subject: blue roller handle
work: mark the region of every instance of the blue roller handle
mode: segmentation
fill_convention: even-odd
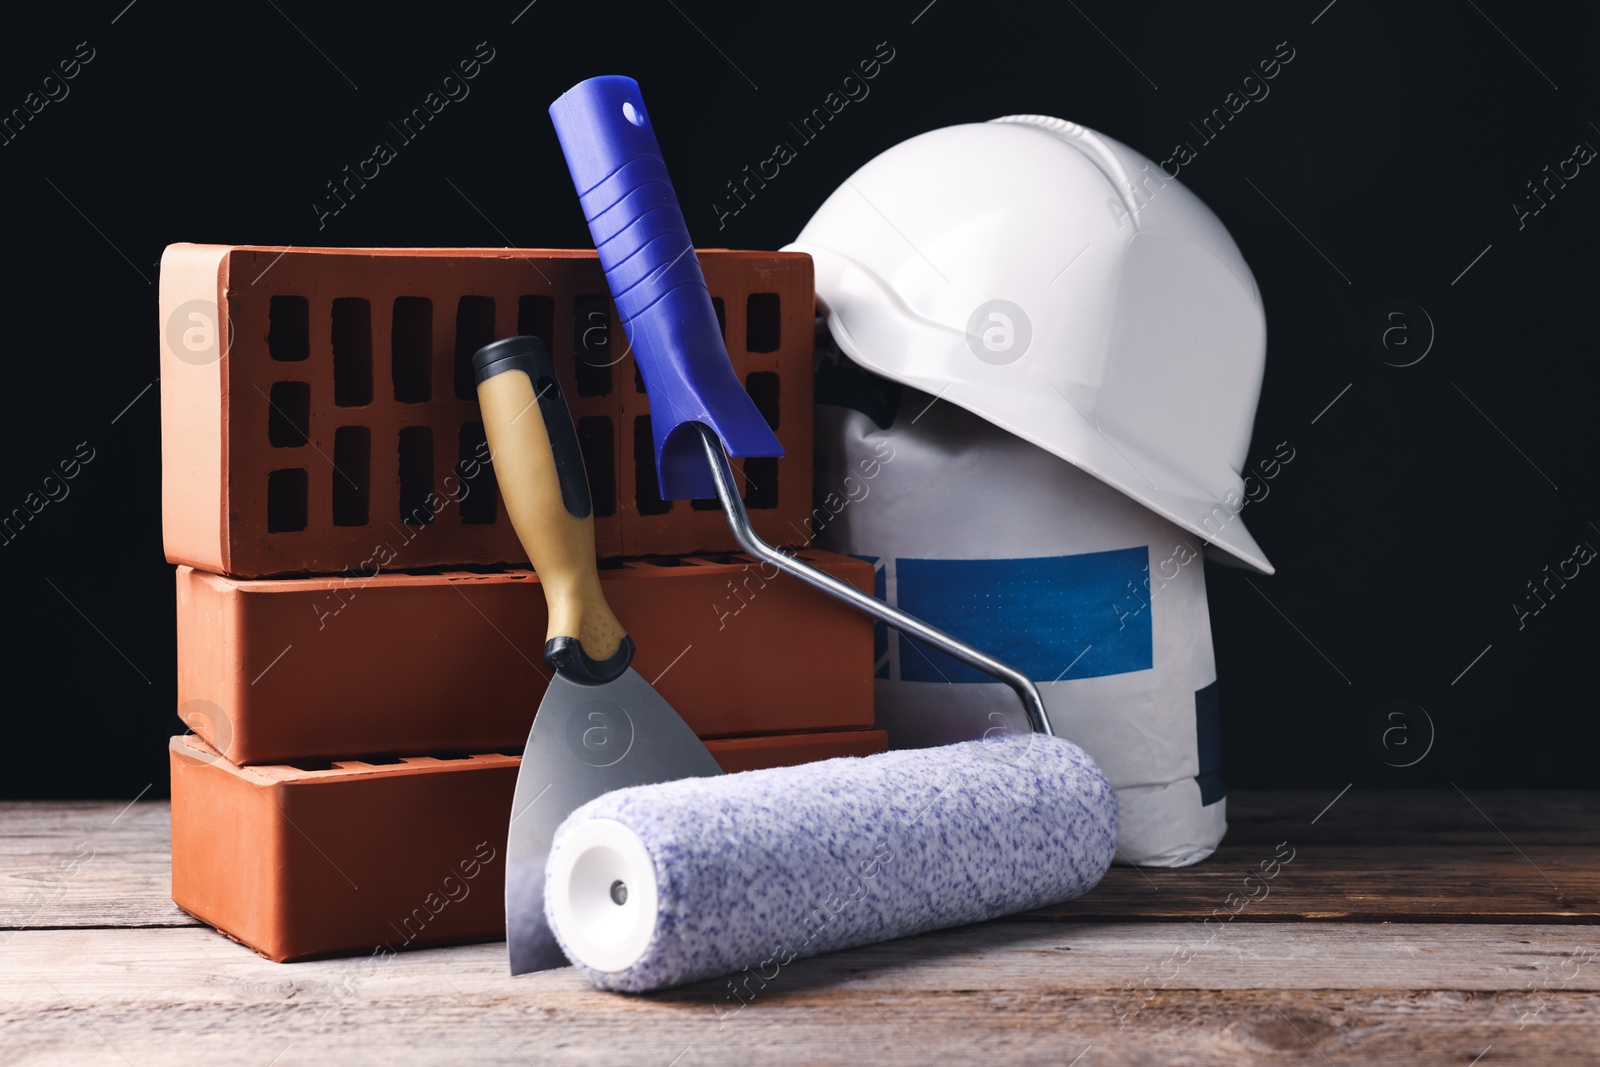
[[[719,436],[726,451],[734,457],[782,456],[783,448],[733,371],[709,294],[636,80],[612,74],[584,80],[562,95],[549,109],[606,277],[648,394],[662,499],[709,498],[717,495],[700,436],[691,423],[705,423]]]

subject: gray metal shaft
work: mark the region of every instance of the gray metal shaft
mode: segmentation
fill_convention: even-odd
[[[763,541],[753,529],[726,456],[715,432],[702,424],[695,424],[700,431],[720,502],[736,538],[745,551],[786,573],[893,627],[903,633],[922,640],[957,659],[1009,685],[1020,697],[1033,732],[1054,736],[1047,711],[1035,684],[1024,674],[951,635],[885,603]]]

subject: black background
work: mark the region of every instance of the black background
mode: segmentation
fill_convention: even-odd
[[[435,6],[114,2],[53,6],[10,24],[0,44],[0,112],[10,112],[85,40],[96,58],[1,151],[8,288],[0,511],[9,512],[85,440],[96,459],[0,552],[5,592],[6,796],[128,797],[163,794],[175,685],[172,567],[163,561],[158,486],[158,375],[157,262],[166,243],[587,246],[589,241],[545,109],[564,88],[595,73],[629,73],[641,81],[697,245],[771,249],[789,241],[833,188],[876,153],[929,128],[1026,111],[1068,117],[1163,160],[1180,140],[1200,148],[1181,176],[1224,220],[1256,273],[1267,308],[1270,348],[1251,461],[1287,440],[1297,456],[1243,516],[1279,571],[1270,579],[1208,565],[1230,785],[1256,787],[1596,785],[1595,642],[1600,579],[1586,568],[1520,630],[1512,603],[1583,541],[1597,545],[1593,247],[1600,180],[1590,165],[1520,226],[1513,204],[1582,142],[1600,147],[1592,26],[1572,9],[1487,1],[1398,6],[1350,0],[1220,5],[925,1],[781,6],[684,0],[608,5],[549,0]],[[722,230],[712,205],[727,181],[758,161],[883,41],[895,55],[853,103]],[[496,55],[470,87],[321,230],[312,203],[484,41]],[[1391,367],[1368,339],[1369,321],[1396,300],[1424,307],[1437,339],[1420,364]],[[1208,145],[1191,129],[1286,41],[1295,59]],[[1399,723],[1387,749],[1373,737]]]

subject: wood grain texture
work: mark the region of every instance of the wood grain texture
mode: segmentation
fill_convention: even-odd
[[[1328,808],[1336,793],[1244,793],[1229,798],[1229,836],[1213,858],[1179,871],[1114,867],[1095,891],[1078,901],[1032,913],[1031,917],[1221,921],[1590,922],[1600,920],[1600,794],[1576,792],[1435,791],[1366,793],[1352,790]],[[139,802],[132,807],[114,802],[16,803],[0,804],[0,928],[194,924],[170,900],[170,822],[167,802]],[[1244,880],[1278,855],[1283,841],[1295,857],[1271,879]]]
[[[1067,1063],[1090,1045],[1083,1063],[1466,1063],[1492,1044],[1483,1062],[1589,1063],[1600,1042],[1600,937],[1577,940],[1567,926],[1243,925],[1187,959],[1174,978],[1143,983],[1170,955],[1186,928],[1175,924],[1019,923],[980,925],[796,962],[733,1001],[725,980],[634,998],[594,991],[570,968],[510,979],[500,946],[473,946],[402,954],[391,958],[272,965],[205,929],[17,932],[0,973],[0,1047],[8,1063],[252,1064],[479,1063],[679,1063]]]
[[[1240,922],[1290,920],[1373,922],[1589,922],[1600,920],[1600,846],[1498,845],[1293,845],[1295,857],[1270,879],[1262,878],[1260,864],[1274,859],[1274,844],[1227,841],[1208,861],[1179,871],[1113,867],[1094,891],[1074,901],[1030,913],[1030,917],[1183,919]]]
[[[0,802],[0,930],[39,927],[83,927],[198,924],[172,903],[170,888],[170,805],[167,801],[111,802],[98,801]]]
[[[1230,838],[1211,860],[1179,872],[1117,868],[1083,901],[1021,917],[795,961],[766,984],[752,977],[735,993],[725,978],[643,998],[598,993],[570,969],[510,979],[500,943],[290,965],[271,964],[176,911],[168,895],[169,812],[165,802],[0,804],[0,1062],[22,1064],[382,1065],[407,1064],[983,1064],[1198,1064],[1594,1064],[1600,1046],[1600,932],[1593,920],[1600,858],[1596,795],[1575,793],[1351,793],[1327,808],[1335,793],[1242,794],[1230,798]]]
[[[1216,854],[1196,866],[1175,870],[1113,868],[1093,893],[1067,904],[1033,913],[1031,917],[1183,919],[1240,922],[1256,921],[1557,922],[1585,923],[1600,920],[1600,792],[1448,790],[1363,792],[1240,793],[1229,796],[1229,832]],[[1260,877],[1263,866],[1292,853],[1271,879]]]

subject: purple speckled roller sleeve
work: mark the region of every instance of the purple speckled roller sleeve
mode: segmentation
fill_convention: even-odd
[[[792,959],[1000,916],[1071,899],[1094,887],[1112,862],[1116,830],[1116,798],[1096,763],[1075,744],[1043,735],[1022,735],[797,766],[617,790],[580,807],[557,829],[556,842],[579,821],[602,818],[622,823],[640,837],[653,861],[660,897],[654,934],[641,960],[624,971],[604,972],[578,965],[600,989],[641,992],[741,970],[778,967]],[[567,948],[552,910],[546,907],[552,928]]]

